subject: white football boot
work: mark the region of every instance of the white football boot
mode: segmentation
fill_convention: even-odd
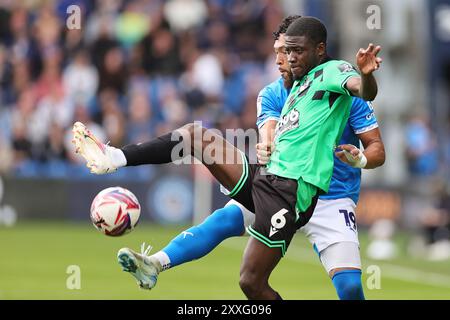
[[[111,151],[115,148],[100,142],[87,128],[82,122],[76,122],[73,126],[73,138],[72,142],[76,145],[76,153],[80,154],[86,161],[86,165],[90,170],[91,173],[98,174],[103,174],[115,172],[118,168],[113,165]]]
[[[143,289],[151,290],[156,284],[158,275],[159,273],[156,261],[153,261],[148,255],[151,249],[151,246],[145,249],[145,243],[143,243],[141,247],[141,254],[137,253],[132,250],[128,248],[123,248],[119,250],[117,255],[119,264],[122,266],[123,271],[128,272],[135,277],[140,287]]]

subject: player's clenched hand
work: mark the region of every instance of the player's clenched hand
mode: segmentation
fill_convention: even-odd
[[[265,143],[258,143],[256,146],[256,151],[258,162],[258,163],[262,165],[266,165],[269,161],[272,153],[274,149],[274,144],[272,143],[269,144]]]
[[[357,65],[362,75],[366,75],[370,74],[376,70],[378,70],[382,62],[382,58],[376,56],[381,50],[381,46],[375,46],[374,44],[370,43],[366,49],[360,48],[356,56]]]
[[[336,155],[341,161],[346,163],[353,167],[358,168],[363,168],[365,167],[367,163],[367,159],[361,150],[356,147],[356,146],[349,144],[344,144],[346,145],[341,145],[336,148],[343,150],[335,153]]]

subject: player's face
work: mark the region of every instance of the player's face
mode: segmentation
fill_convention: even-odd
[[[304,36],[285,36],[285,47],[288,59],[288,62],[291,68],[291,71],[295,80],[299,80],[309,72],[313,68],[319,64],[323,53],[324,46],[322,42],[317,45],[315,45]]]
[[[293,79],[290,69],[285,48],[285,39],[284,34],[280,34],[278,39],[275,41],[274,45],[274,49],[276,56],[276,63],[283,79],[284,81],[284,85],[287,89],[288,88],[292,87]]]

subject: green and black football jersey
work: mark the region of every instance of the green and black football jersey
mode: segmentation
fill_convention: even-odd
[[[349,115],[352,101],[351,93],[345,88],[345,84],[350,77],[359,75],[349,62],[338,60],[331,60],[315,67],[300,80],[296,81],[282,110],[280,119],[276,127],[275,148],[268,165],[268,172],[280,176],[293,179],[301,179],[327,192],[329,187],[333,169],[333,155],[335,147],[341,136]]]

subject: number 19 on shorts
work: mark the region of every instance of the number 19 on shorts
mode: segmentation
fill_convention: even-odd
[[[350,229],[356,232],[357,230],[356,218],[354,213],[350,211],[342,209],[338,211],[342,214],[346,224]]]

